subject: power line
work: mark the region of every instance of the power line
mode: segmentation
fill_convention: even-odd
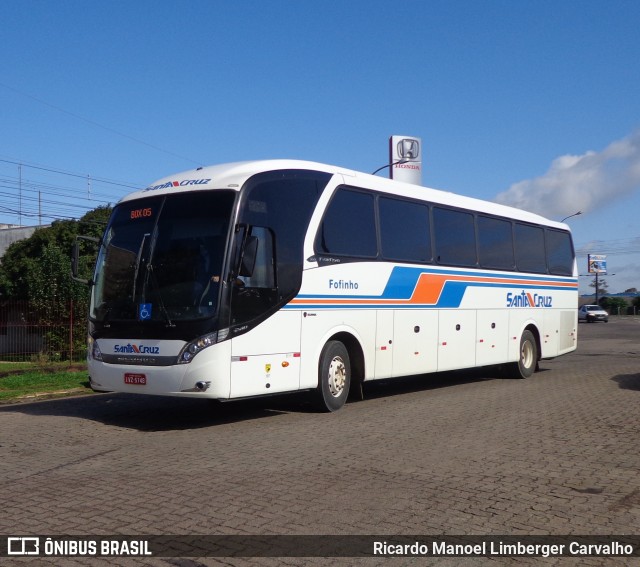
[[[141,186],[123,182],[100,178],[91,178],[91,194],[86,190],[88,176],[52,167],[30,164],[11,159],[0,159],[0,167],[4,163],[5,170],[4,175],[0,175],[0,198],[4,206],[0,206],[0,214],[3,218],[3,222],[8,222],[7,215],[17,215],[18,225],[22,225],[22,219],[38,219],[38,224],[42,224],[43,220],[54,220],[75,219],[100,206],[108,206],[120,200],[123,195]],[[5,168],[15,166],[19,169],[17,177],[11,172],[7,172]],[[33,175],[47,175],[47,179],[34,179]]]
[[[115,195],[111,193],[105,193],[97,192],[92,190],[91,197],[84,196],[84,190],[77,188],[72,188],[64,186],[26,181],[23,180],[20,186],[15,180],[3,178],[0,178],[0,188],[9,189],[14,189],[17,187],[23,191],[38,192],[45,192],[49,195],[52,195],[82,199],[89,201],[106,200],[117,200],[121,195]]]
[[[15,93],[30,99],[48,107],[94,126],[155,150],[181,159],[200,166],[205,165],[190,158],[165,149],[129,135],[113,128],[102,124],[96,121],[77,114],[37,97],[17,89],[4,83],[0,82],[1,86]]]
[[[14,165],[48,172],[82,179],[86,181],[86,174],[80,174],[50,167],[46,167],[41,165],[31,164],[26,162],[0,158],[0,162]],[[132,189],[136,189],[140,188],[140,184],[112,180],[104,178],[95,177],[91,177],[91,181],[112,185],[124,187]]]

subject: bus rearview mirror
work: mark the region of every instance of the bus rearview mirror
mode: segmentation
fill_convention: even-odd
[[[257,256],[258,242],[258,238],[255,236],[248,236],[245,242],[244,248],[240,264],[239,272],[239,276],[246,277],[252,277],[255,266]]]

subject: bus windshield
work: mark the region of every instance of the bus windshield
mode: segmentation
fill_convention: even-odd
[[[229,225],[236,193],[229,191],[205,191],[151,197],[122,203],[116,207],[105,232],[96,265],[90,315],[94,321],[162,321],[170,325],[174,322],[212,317],[216,313]]]

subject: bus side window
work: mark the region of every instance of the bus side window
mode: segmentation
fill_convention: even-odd
[[[475,266],[477,262],[475,228],[473,215],[467,211],[438,207],[434,207],[433,212],[436,258],[438,263],[446,265],[469,266]]]
[[[546,239],[547,259],[550,273],[558,275],[571,276],[573,272],[573,265],[574,253],[570,233],[548,229],[546,232]]]
[[[382,196],[378,200],[378,205],[380,224],[380,235],[382,250],[382,255],[385,260],[391,260],[421,263],[430,262],[432,258],[430,230],[429,208],[426,204]]]
[[[480,266],[485,268],[514,270],[515,263],[512,224],[509,220],[492,217],[482,216],[478,216],[477,221],[478,246]]]
[[[376,226],[373,195],[364,192],[352,190],[340,187],[336,192],[326,210],[318,233],[316,237],[315,248],[317,253],[351,257],[356,258],[375,258],[377,254]]]
[[[522,223],[516,223],[515,228],[515,244],[516,262],[518,270],[537,273],[547,273],[544,234],[544,230],[542,227],[529,225]]]

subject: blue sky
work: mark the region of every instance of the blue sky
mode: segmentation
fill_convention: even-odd
[[[0,1],[3,32],[0,36],[0,222],[38,224],[38,192],[43,215],[76,216],[102,202],[114,202],[131,189],[194,166],[258,158],[301,158],[372,172],[387,161],[387,139],[392,134],[416,135],[423,139],[423,184],[472,196],[515,204],[558,220],[582,209],[583,215],[569,219],[583,272],[587,252],[608,254],[611,292],[640,285],[640,2],[628,1],[359,1],[71,1]],[[581,290],[586,291],[589,278],[581,278]]]

